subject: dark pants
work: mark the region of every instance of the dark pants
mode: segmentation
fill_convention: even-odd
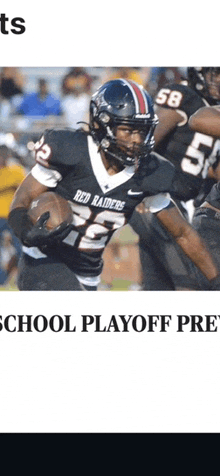
[[[201,284],[200,277],[202,274],[185,254],[172,237],[160,223],[156,216],[150,213],[140,214],[135,211],[129,224],[139,236],[139,248],[143,279],[143,290],[182,290],[186,289],[193,290],[201,290]]]
[[[92,291],[96,291],[96,286],[85,286],[80,283],[72,270],[64,263],[58,260],[54,260],[50,258],[35,259],[23,253],[19,261],[18,282],[18,289],[25,291],[39,290],[40,291],[66,291],[70,290],[75,291],[83,291],[87,290]]]
[[[209,208],[205,208],[201,207],[201,208],[196,209],[194,214],[193,221],[193,225],[200,235],[204,241],[213,259],[213,260],[217,267],[220,274],[220,210],[219,213],[214,210]],[[204,283],[201,284],[204,286]]]

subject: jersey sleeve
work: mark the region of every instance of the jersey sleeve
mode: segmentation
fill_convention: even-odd
[[[77,159],[77,155],[75,151],[77,144],[77,136],[76,131],[70,130],[51,130],[47,130],[41,135],[40,139],[36,142],[34,148],[35,158],[35,162],[47,168],[52,168],[64,173],[65,169],[68,169],[68,167],[76,165]]]
[[[44,185],[50,187],[56,187],[59,181],[63,179],[68,173],[71,167],[72,171],[77,164],[77,154],[76,150],[77,146],[77,138],[75,132],[77,131],[69,130],[65,130],[46,129],[44,132],[35,144],[34,149],[36,165],[33,168],[31,172],[35,179]]]
[[[55,188],[62,179],[62,175],[56,170],[51,169],[43,166],[38,163],[32,168],[31,172],[32,176],[39,182],[49,188]]]
[[[157,153],[153,152],[148,163],[147,172],[143,180],[142,186],[145,196],[153,195],[157,195],[159,193],[169,193],[172,189],[172,184],[175,173],[175,168],[173,164],[169,161]]]
[[[161,210],[169,206],[172,201],[170,194],[172,191],[173,178],[175,173],[175,169],[173,165],[167,160],[162,157],[158,154],[153,152],[151,155],[151,158],[148,165],[148,171],[143,181],[142,185],[144,192],[145,197],[143,201],[144,201],[146,208],[152,213],[156,213]]]
[[[166,87],[161,88],[158,93],[155,99],[155,104],[161,107],[172,110],[176,110],[182,117],[182,121],[180,121],[180,125],[183,125],[188,122],[188,119],[195,109],[194,105],[196,99],[198,101],[197,96],[193,90],[186,85],[181,83],[180,84],[176,83],[177,84],[170,84]]]
[[[145,205],[146,208],[152,213],[156,213],[169,206],[171,202],[171,198],[169,194],[170,193],[161,193],[156,195],[147,197],[143,201]]]

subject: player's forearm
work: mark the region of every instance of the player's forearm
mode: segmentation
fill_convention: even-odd
[[[17,237],[22,241],[22,236],[24,232],[29,231],[32,225],[28,215],[27,211],[33,199],[48,189],[38,182],[29,174],[25,179],[17,190],[12,201],[9,214],[8,219],[9,224],[12,229]]]
[[[205,275],[208,280],[212,280],[218,275],[218,271],[214,263],[210,254],[202,240],[196,232],[193,229],[189,228],[182,235],[176,238],[176,241],[186,254],[201,271]]]
[[[200,108],[197,112],[190,117],[189,121],[189,125],[192,130],[202,133],[218,137],[220,136],[220,110],[213,107],[203,107],[205,108]]]
[[[16,208],[24,208],[28,209],[32,200],[36,198],[39,195],[47,190],[47,187],[44,186],[38,182],[33,178],[31,174],[29,174],[18,188],[13,198],[10,209],[11,211],[15,209]]]
[[[28,209],[30,204],[32,200],[30,195],[26,193],[23,193],[22,190],[17,190],[15,194],[11,203],[10,210],[11,211],[15,209],[16,208],[24,208]]]
[[[214,279],[218,275],[218,271],[207,248],[198,234],[191,226],[181,215],[178,211],[176,207],[161,210],[157,215],[158,218],[163,225],[171,234],[178,244],[182,249],[185,253],[192,261],[201,271],[205,275],[208,280]]]

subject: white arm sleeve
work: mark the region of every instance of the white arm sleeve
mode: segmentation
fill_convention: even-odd
[[[171,198],[169,193],[161,193],[156,195],[147,197],[143,200],[144,203],[146,208],[152,213],[155,213],[167,207],[171,201]]]
[[[31,173],[36,180],[47,187],[49,187],[54,188],[62,178],[61,174],[58,171],[50,169],[44,167],[39,164],[37,164],[32,168]]]

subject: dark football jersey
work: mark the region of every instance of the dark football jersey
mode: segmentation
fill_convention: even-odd
[[[120,172],[114,175],[109,175],[103,164],[98,148],[91,136],[81,130],[47,130],[35,145],[36,163],[31,172],[36,180],[54,190],[70,202],[73,212],[72,231],[60,245],[41,249],[41,253],[38,249],[23,248],[25,252],[34,257],[41,257],[45,254],[51,256],[58,254],[74,271],[82,276],[94,276],[100,274],[102,267],[101,256],[114,231],[127,223],[135,207],[145,198],[147,205],[152,212],[156,212],[169,205],[170,201],[169,191],[171,190],[174,171],[174,166],[154,152],[148,156],[148,165],[143,176],[143,171],[135,172],[134,166],[126,167]]]
[[[156,104],[161,107],[177,111],[182,117],[179,123],[165,138],[158,146],[155,150],[164,157],[171,161],[176,166],[176,189],[178,189],[181,200],[186,201],[196,197],[206,176],[210,165],[216,164],[220,145],[220,141],[210,136],[192,131],[188,125],[188,118],[200,108],[209,104],[198,93],[188,86],[186,81],[179,84],[170,84],[159,91],[155,100]]]
[[[218,183],[214,184],[211,190],[207,196],[206,195],[205,201],[216,208],[220,209],[220,182],[216,182]]]

